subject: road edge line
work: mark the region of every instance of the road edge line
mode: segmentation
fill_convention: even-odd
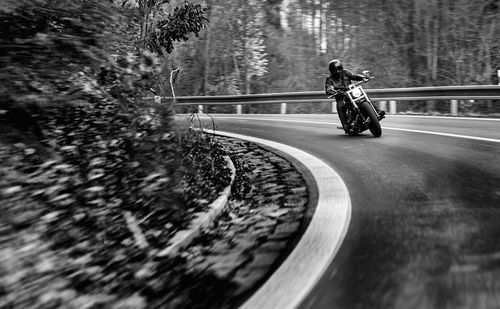
[[[338,251],[347,231],[351,215],[351,202],[346,185],[336,171],[329,165],[320,159],[306,152],[294,147],[268,140],[229,132],[205,130],[206,132],[229,137],[238,138],[277,149],[295,158],[307,168],[316,182],[318,194],[318,200],[315,211],[307,228],[299,241],[288,257],[270,277],[240,308],[244,309],[255,308],[294,308],[300,305],[320,279]]]

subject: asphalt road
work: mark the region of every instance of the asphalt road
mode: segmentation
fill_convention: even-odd
[[[337,128],[338,120],[336,115],[215,115],[217,129],[268,139],[296,147],[314,155],[331,165],[341,176],[348,188],[352,203],[352,216],[346,237],[337,255],[319,283],[302,303],[300,308],[500,308],[500,120],[397,116],[389,116],[382,121],[383,133],[382,138],[373,138],[370,133],[355,137],[344,136]]]

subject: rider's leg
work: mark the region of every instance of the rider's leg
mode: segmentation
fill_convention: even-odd
[[[349,127],[347,121],[346,108],[344,100],[344,97],[336,97],[336,105],[339,118],[341,122],[343,128],[346,133],[349,131]]]

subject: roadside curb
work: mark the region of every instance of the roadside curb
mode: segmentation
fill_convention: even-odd
[[[199,236],[202,230],[210,226],[219,216],[222,212],[226,204],[231,193],[231,188],[235,179],[236,173],[235,167],[229,156],[224,156],[228,167],[231,171],[231,181],[218,198],[211,203],[206,212],[198,213],[187,229],[178,231],[171,239],[167,247],[158,253],[157,256],[162,257],[169,256],[173,256],[188,246],[195,238]]]
[[[227,132],[204,130],[213,134],[240,139],[273,148],[292,156],[307,168],[316,182],[318,194],[318,200],[315,212],[307,228],[299,241],[288,257],[271,276],[240,308],[246,309],[261,308],[297,308],[320,279],[338,251],[347,231],[351,214],[351,203],[348,190],[340,176],[327,164],[321,160],[299,149],[286,145],[268,140]]]

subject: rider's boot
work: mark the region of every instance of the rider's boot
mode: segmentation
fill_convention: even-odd
[[[384,118],[385,118],[385,113],[387,113],[383,110],[380,110],[378,106],[374,104],[373,106],[374,106],[378,116],[379,121],[380,120]]]
[[[353,133],[354,130],[353,129],[351,125],[349,124],[347,124],[343,126],[343,128],[345,132],[345,134],[348,134]]]

